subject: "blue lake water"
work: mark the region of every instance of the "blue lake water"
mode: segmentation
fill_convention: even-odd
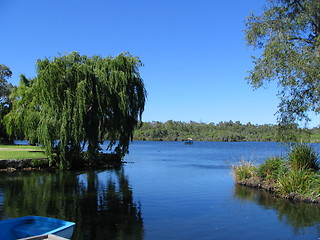
[[[130,147],[130,153],[123,159],[127,162],[120,170],[89,171],[85,172],[73,171],[0,173],[0,219],[30,215],[42,215],[77,222],[73,239],[143,239],[147,240],[168,239],[269,239],[320,239],[320,206],[311,204],[295,203],[273,197],[265,192],[235,185],[230,166],[242,160],[250,160],[258,164],[262,163],[267,157],[286,153],[286,148],[278,143],[254,142],[237,143],[215,142],[196,142],[192,145],[185,145],[181,142],[152,142],[134,141]]]

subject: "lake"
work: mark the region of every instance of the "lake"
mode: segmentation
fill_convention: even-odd
[[[220,239],[247,239],[320,239],[320,206],[312,204],[296,203],[273,197],[262,191],[251,189],[234,184],[232,173],[230,166],[242,160],[250,160],[260,165],[268,156],[285,155],[287,149],[278,143],[262,142],[196,142],[192,145],[186,145],[182,142],[152,142],[134,141],[130,146],[130,153],[123,159],[127,162],[121,169],[97,171],[68,171],[0,173],[0,219],[4,219],[29,215],[47,216],[76,222],[73,240],[86,239],[143,239],[147,240],[168,239]]]

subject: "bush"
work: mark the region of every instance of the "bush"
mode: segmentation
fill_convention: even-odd
[[[320,165],[318,159],[318,154],[314,151],[310,145],[304,144],[298,144],[294,146],[294,147],[288,155],[288,160],[290,165],[292,169],[296,170],[303,169],[310,169],[314,171],[318,171],[320,169]]]
[[[278,176],[283,174],[287,172],[288,169],[286,164],[283,158],[281,157],[271,157],[266,160],[265,163],[261,164],[258,168],[257,172],[258,176],[264,180],[272,179],[276,179]]]
[[[274,192],[278,195],[287,198],[299,201],[303,200],[306,201],[316,202],[320,203],[320,172],[318,171],[320,168],[320,164],[318,160],[318,154],[312,149],[310,145],[304,144],[297,144],[288,154],[286,158],[278,157],[273,157],[269,158],[257,168],[250,162],[243,161],[238,165],[233,167],[234,176],[237,183],[249,186],[261,187],[266,190]]]
[[[319,175],[315,173],[305,169],[295,169],[288,172],[288,173],[284,175],[279,177],[277,184],[277,188],[280,194],[284,196],[289,196],[290,194],[307,195],[311,195],[308,197],[318,197],[320,192],[319,185]]]
[[[250,162],[246,161],[241,161],[241,163],[239,165],[233,166],[233,171],[235,179],[238,182],[244,181],[251,178],[256,176],[257,174],[257,169],[255,165]]]

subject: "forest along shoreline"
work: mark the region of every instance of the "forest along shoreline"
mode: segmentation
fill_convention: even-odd
[[[272,157],[267,159],[264,163],[259,166],[254,165],[253,162],[243,161],[233,167],[233,172],[235,181],[237,184],[255,188],[263,189],[269,192],[275,196],[299,202],[315,203],[320,204],[320,163],[318,159],[318,155],[310,145],[298,143],[294,145],[285,157]]]
[[[216,123],[200,123],[191,121],[189,122],[174,121],[171,120],[164,122],[155,121],[151,122],[142,122],[141,126],[134,131],[133,138],[134,140],[157,141],[184,141],[189,138],[199,141],[239,142],[287,142],[285,141],[292,142],[299,141],[317,143],[315,142],[320,142],[320,128],[316,127],[311,129],[299,127],[297,124],[289,124],[286,126],[281,126],[277,124],[265,124],[261,125],[248,123],[244,124],[239,121],[228,121]]]

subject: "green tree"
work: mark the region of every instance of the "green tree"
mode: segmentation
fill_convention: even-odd
[[[0,64],[0,137],[2,142],[5,143],[12,143],[13,141],[9,134],[7,134],[6,128],[4,123],[3,120],[4,116],[11,110],[11,102],[9,98],[9,96],[14,86],[6,81],[12,76],[12,72],[9,67],[5,66],[7,65]]]
[[[8,84],[7,80],[12,76],[12,70],[11,72],[10,68],[3,64],[0,64],[0,94],[1,98],[8,95]]]
[[[100,149],[100,143],[107,137],[110,141],[108,149],[113,149],[118,154],[122,156],[128,152],[128,148],[134,129],[141,118],[144,108],[146,93],[143,82],[139,74],[138,68],[142,65],[140,60],[127,53],[123,53],[113,58],[109,57],[105,58],[98,56],[88,57],[74,52],[69,55],[56,57],[52,60],[47,58],[37,61],[37,77],[29,81],[23,76],[20,85],[13,95],[14,101],[13,112],[7,116],[8,129],[12,129],[15,125],[19,125],[24,134],[29,138],[36,138],[37,142],[45,146],[46,152],[50,157],[56,151],[58,158],[58,163],[61,168],[75,167],[82,163],[94,165]],[[23,121],[24,116],[19,115],[22,109],[31,116],[29,120]],[[87,146],[87,152],[83,154],[84,147]],[[56,147],[56,140],[60,141]]]
[[[279,121],[283,123],[290,123],[304,120],[308,120],[308,111],[320,112],[320,22],[320,0],[267,0],[267,5],[265,10],[262,15],[258,16],[253,14],[247,18],[246,25],[246,38],[247,44],[255,49],[262,49],[260,57],[253,57],[254,67],[252,71],[250,71],[248,79],[250,84],[255,88],[259,88],[265,83],[274,80],[278,82],[280,102],[279,107]]]
[[[4,122],[8,133],[16,138],[27,139],[31,145],[38,143],[37,131],[36,130],[39,124],[40,106],[37,100],[34,85],[36,79],[28,80],[24,75],[20,75],[20,82],[18,87],[14,88],[10,96],[10,99],[12,103],[12,108],[10,112],[4,117]]]

